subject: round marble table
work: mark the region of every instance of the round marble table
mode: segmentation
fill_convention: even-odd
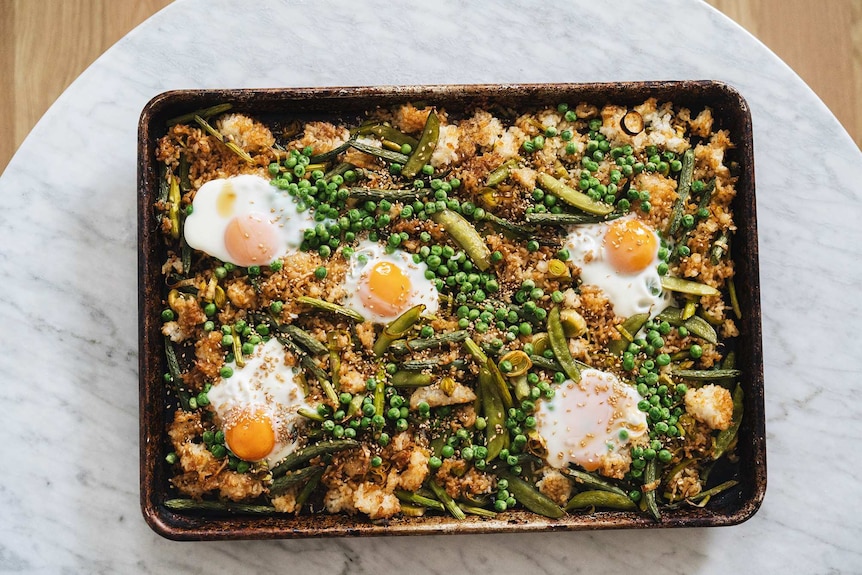
[[[415,2],[304,0],[241,3],[229,0],[179,0],[129,34],[86,71],[49,110],[24,143],[0,180],[0,324],[2,423],[0,498],[0,570],[79,573],[228,573],[282,569],[301,573],[461,572],[836,572],[857,570],[862,563],[862,486],[858,456],[862,430],[862,404],[857,395],[862,370],[852,357],[860,316],[862,154],[832,115],[796,75],[761,44],[706,4],[695,0],[640,0],[603,12],[601,1],[473,3],[461,0]],[[739,527],[704,529],[179,544],[162,539],[148,528],[139,512],[135,181],[137,120],[144,103],[161,91],[177,88],[606,81],[643,79],[718,79],[734,85],[750,103],[754,126],[763,308],[769,486],[761,511]]]

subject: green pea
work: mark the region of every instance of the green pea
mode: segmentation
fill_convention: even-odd
[[[700,358],[703,354],[703,350],[701,346],[697,344],[693,344],[689,350],[689,354],[691,358],[696,359]]]

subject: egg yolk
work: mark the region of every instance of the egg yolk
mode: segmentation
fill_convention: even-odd
[[[245,267],[268,264],[278,256],[278,234],[274,224],[263,214],[253,213],[247,213],[233,218],[227,226],[224,235],[224,242],[226,249],[234,264]]]
[[[266,414],[258,412],[244,413],[237,418],[230,427],[225,430],[225,440],[227,445],[234,454],[241,459],[248,461],[259,461],[268,455],[273,449],[275,445],[275,434],[271,420]]]
[[[373,309],[382,314],[389,315],[399,314],[403,309],[408,301],[411,289],[411,283],[409,278],[400,267],[388,262],[377,262],[367,274],[363,283],[360,287],[360,296],[363,302],[369,309]]]
[[[654,259],[658,249],[656,234],[646,225],[636,218],[612,223],[604,238],[604,250],[607,258],[616,271],[623,273],[636,273],[645,269]]]

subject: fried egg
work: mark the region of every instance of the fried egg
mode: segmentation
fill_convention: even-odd
[[[305,420],[297,411],[302,407],[310,408],[291,368],[285,364],[285,349],[274,337],[266,343],[257,346],[254,353],[246,359],[244,367],[239,367],[234,363],[226,364],[234,371],[230,377],[222,378],[214,384],[208,393],[208,398],[223,431],[227,448],[240,459],[253,462],[265,461],[272,467],[296,449],[299,432]]]
[[[567,380],[558,387],[553,398],[539,403],[536,419],[536,429],[544,440],[548,451],[547,462],[554,467],[562,468],[573,462],[589,471],[594,471],[602,467],[608,457],[625,459],[625,452],[630,444],[646,434],[648,430],[646,414],[638,409],[638,404],[642,399],[635,388],[622,382],[613,374],[593,369],[581,370],[580,381]]]
[[[439,294],[433,282],[426,278],[427,265],[423,263],[415,263],[410,254],[399,250],[387,254],[385,248],[374,242],[364,241],[359,244],[351,259],[345,281],[345,287],[348,293],[345,303],[346,306],[362,314],[366,319],[375,323],[388,323],[413,306],[424,304],[426,308],[426,313],[433,314],[437,312]]]
[[[200,187],[193,200],[191,214],[185,219],[184,232],[185,241],[191,248],[202,251],[223,261],[244,267],[265,265],[299,248],[305,230],[315,226],[314,218],[307,212],[298,212],[296,201],[285,191],[272,186],[268,180],[255,175],[240,175],[234,177],[209,181]]]
[[[581,279],[584,284],[597,286],[607,295],[617,315],[623,317],[648,312],[654,317],[673,302],[669,293],[663,292],[658,272],[660,240],[656,232],[641,220],[632,215],[609,222],[574,226],[563,245],[569,250],[573,262],[581,268]]]

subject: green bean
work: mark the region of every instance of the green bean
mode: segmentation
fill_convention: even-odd
[[[482,220],[490,223],[505,231],[507,231],[518,237],[528,237],[532,238],[535,233],[535,228],[512,223],[489,212],[485,212]]]
[[[657,521],[661,519],[661,513],[657,504],[657,488],[650,485],[655,482],[657,477],[657,463],[655,459],[648,461],[644,470],[644,484],[650,486],[650,489],[644,492],[644,498],[646,509],[650,514]]]
[[[319,466],[310,466],[278,477],[273,480],[269,489],[269,494],[273,496],[279,496],[284,494],[287,490],[308,480],[318,470],[323,468]]]
[[[572,188],[561,181],[546,173],[539,173],[537,177],[537,181],[542,188],[553,193],[568,204],[584,212],[601,216],[609,215],[614,209],[614,206],[601,202],[595,201],[585,194]]]
[[[192,499],[175,498],[166,500],[163,504],[169,509],[175,511],[210,512],[235,513],[262,515],[267,515],[276,513],[276,509],[271,506],[255,505],[222,501],[200,501]]]
[[[659,321],[668,321],[670,324],[678,327],[683,326],[687,328],[689,332],[713,344],[717,343],[717,334],[712,326],[704,319],[698,316],[693,316],[686,319],[682,319],[682,310],[675,308],[666,308],[655,318]]]
[[[736,369],[715,369],[713,370],[675,370],[671,372],[671,375],[684,379],[702,382],[724,380],[731,380],[740,376],[742,372]]]
[[[627,493],[620,488],[592,474],[569,467],[565,467],[560,471],[574,479],[576,483],[584,485],[594,490],[604,491],[617,494],[628,498]]]
[[[633,510],[637,508],[636,504],[624,493],[622,494],[601,490],[594,490],[578,493],[571,498],[564,509],[567,512],[579,509],[592,508],[605,508],[623,510]]]
[[[358,135],[375,135],[382,139],[388,140],[400,144],[409,144],[414,150],[419,142],[411,136],[405,134],[391,126],[381,123],[376,123],[372,122],[363,124],[351,131]]]
[[[422,133],[409,159],[401,163],[403,164],[401,175],[406,178],[412,178],[429,162],[437,145],[439,137],[439,120],[433,109],[428,116]]]
[[[206,120],[199,116],[195,116],[194,119],[208,134],[214,137],[243,160],[247,163],[252,163],[255,161],[248,153],[233,142],[227,141],[223,135],[209,124]]]
[[[571,355],[560,319],[560,310],[558,306],[554,306],[548,315],[547,328],[550,346],[564,373],[575,382],[580,381],[580,372]]]
[[[726,231],[721,233],[712,246],[710,253],[710,260],[713,265],[717,265],[725,254],[729,251],[729,233]]]
[[[177,397],[181,407],[185,411],[191,411],[190,400],[191,396],[189,392],[180,386],[183,380],[174,348],[172,342],[168,336],[164,336],[165,348],[165,352],[168,370],[170,376],[172,389]]]
[[[351,147],[351,138],[349,138],[344,143],[326,152],[309,157],[309,164],[327,163]]]
[[[511,168],[517,167],[517,160],[511,159],[502,164],[497,168],[490,172],[486,180],[485,185],[489,187],[494,187],[506,180],[509,177]]]
[[[482,404],[482,408],[486,421],[486,426],[485,430],[488,462],[494,460],[499,454],[501,450],[509,446],[509,435],[505,427],[506,414],[502,400],[499,396],[491,375],[487,369],[480,368],[478,379]]]
[[[341,350],[339,347],[338,340],[340,336],[340,331],[331,331],[327,333],[327,348],[329,352],[329,359],[330,365],[331,383],[336,390],[340,388]]]
[[[673,208],[666,232],[666,235],[670,237],[675,236],[680,226],[686,203],[690,194],[694,165],[694,149],[688,149],[683,155],[682,164],[677,191],[678,197]]]
[[[224,113],[232,108],[232,103],[224,103],[197,110],[172,118],[166,121],[166,125],[169,127],[178,124],[188,123],[194,121],[196,116],[206,119],[216,115]]]
[[[400,202],[404,204],[426,197],[430,192],[430,188],[424,188],[418,189],[414,188],[404,189],[384,189],[370,188],[350,187],[348,191],[349,196],[359,201],[365,201],[369,200],[376,201],[386,200],[392,203]]]
[[[465,340],[470,333],[466,330],[459,330],[445,333],[429,338],[419,338],[408,340],[398,340],[392,343],[389,347],[390,351],[397,354],[403,354],[411,352],[418,352],[426,350],[439,348],[448,343],[457,343]]]
[[[393,374],[390,382],[393,387],[409,387],[411,388],[422,387],[430,385],[432,381],[430,375],[425,373],[403,370],[405,371],[397,371]]]
[[[744,407],[743,403],[744,397],[744,393],[741,385],[737,384],[733,393],[733,408],[731,424],[728,428],[719,432],[715,440],[712,458],[715,460],[719,459],[730,447],[736,439],[743,415]]]
[[[661,280],[662,287],[666,290],[698,296],[715,296],[721,293],[714,287],[701,283],[677,277],[669,276],[663,276]]]
[[[642,313],[633,315],[626,319],[618,328],[621,334],[620,339],[609,342],[607,347],[610,352],[617,356],[621,356],[628,346],[633,340],[637,333],[649,319],[649,313]]]
[[[276,478],[284,474],[288,471],[296,469],[314,458],[359,446],[358,442],[352,439],[342,439],[338,440],[329,440],[309,445],[292,453],[286,457],[277,465],[272,470],[272,477]]]
[[[333,168],[324,174],[323,179],[328,182],[336,175],[343,176],[347,171],[355,169],[355,167],[352,163],[346,162],[341,162]]]
[[[298,513],[303,507],[310,496],[317,487],[324,472],[324,468],[322,466],[316,468],[316,470],[308,479],[300,492],[296,498],[296,512]]]
[[[559,519],[565,515],[565,511],[548,497],[540,492],[532,485],[516,475],[506,472],[498,472],[499,476],[507,480],[509,485],[508,489],[515,498],[519,502],[532,512],[554,519]]]
[[[426,308],[425,304],[419,304],[408,309],[395,319],[386,325],[374,344],[373,349],[374,354],[379,357],[383,355],[394,341],[400,338],[408,331],[412,328]]]
[[[328,351],[327,347],[321,342],[315,338],[310,334],[297,326],[292,324],[284,324],[279,327],[280,331],[288,336],[297,344],[313,355],[322,355]]]
[[[526,213],[525,218],[528,223],[543,225],[573,225],[599,223],[616,219],[626,214],[621,212],[613,212],[606,215],[581,214],[563,213],[556,214],[547,212],[537,213]]]
[[[353,140],[350,141],[350,146],[359,151],[379,158],[391,163],[403,164],[408,160],[408,156],[403,154],[380,147],[374,146]]]
[[[430,215],[433,221],[444,228],[457,245],[462,249],[479,269],[484,272],[491,266],[490,258],[491,252],[484,240],[470,223],[459,214],[451,210],[445,209]]]
[[[464,513],[461,509],[442,487],[436,483],[433,479],[428,481],[429,486],[436,496],[442,503],[452,516],[459,520],[464,520],[466,517]]]
[[[439,511],[444,511],[445,509],[444,505],[438,500],[423,496],[416,493],[404,490],[396,490],[395,493],[396,497],[402,502],[421,506],[427,508]]]
[[[296,299],[297,302],[319,309],[335,313],[354,320],[358,322],[364,322],[365,318],[357,312],[348,308],[319,299],[306,296],[301,296]]]
[[[408,371],[421,371],[429,369],[438,370],[446,370],[451,368],[462,369],[466,366],[466,361],[461,359],[457,359],[450,362],[443,362],[439,357],[426,359],[406,361],[400,364],[400,369]]]

